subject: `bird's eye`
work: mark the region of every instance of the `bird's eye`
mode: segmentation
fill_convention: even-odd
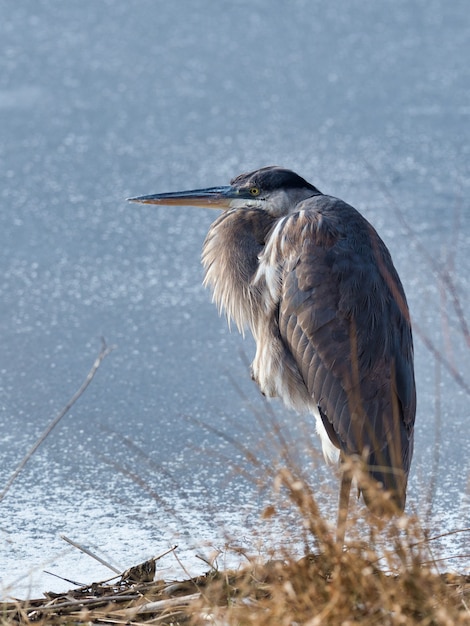
[[[253,196],[258,196],[260,193],[260,188],[256,187],[251,187],[249,190],[250,194]]]

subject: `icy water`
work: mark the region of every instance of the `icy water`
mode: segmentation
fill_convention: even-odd
[[[162,191],[223,184],[240,172],[274,163],[294,169],[325,192],[341,197],[363,212],[387,242],[404,284],[414,320],[418,401],[415,456],[410,481],[408,510],[421,514],[433,533],[469,526],[469,394],[436,358],[429,344],[470,384],[469,350],[450,296],[428,259],[451,273],[463,311],[469,310],[470,16],[466,0],[306,1],[256,0],[229,2],[91,0],[0,2],[0,427],[0,488],[39,435],[80,385],[99,350],[102,337],[117,347],[102,365],[90,387],[35,454],[0,505],[0,585],[3,593],[23,596],[71,586],[43,573],[44,569],[79,582],[106,578],[111,572],[61,541],[61,534],[94,549],[120,569],[179,545],[179,554],[189,568],[202,568],[195,557],[234,540],[256,551],[260,512],[271,491],[268,479],[262,491],[252,481],[263,476],[246,461],[237,441],[273,465],[280,454],[267,435],[266,411],[244,362],[253,354],[253,342],[228,331],[201,285],[200,248],[214,213],[190,208],[154,208],[126,204],[126,197]],[[306,423],[274,403],[278,420],[332,520],[336,505],[335,480],[319,461],[305,466]],[[468,535],[457,535],[434,548],[438,557],[468,553]],[[165,575],[179,570],[171,554],[160,563]],[[462,569],[469,563],[455,558],[443,567]]]

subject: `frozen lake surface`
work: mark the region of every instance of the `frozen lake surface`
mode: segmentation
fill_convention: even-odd
[[[102,337],[117,347],[102,365],[89,389],[36,453],[0,505],[0,589],[21,596],[69,587],[43,570],[86,583],[108,577],[108,570],[64,544],[61,534],[92,548],[123,570],[177,543],[187,567],[205,569],[194,556],[239,540],[255,551],[261,532],[260,513],[272,490],[269,480],[260,491],[256,474],[233,440],[275,464],[280,453],[266,435],[265,408],[246,367],[254,342],[229,332],[201,286],[200,248],[214,214],[209,211],[128,205],[127,196],[223,184],[238,173],[273,163],[294,169],[325,192],[354,204],[375,226],[390,249],[406,290],[414,322],[418,403],[415,455],[410,480],[408,509],[423,516],[432,534],[470,526],[469,496],[470,460],[468,392],[449,371],[448,363],[470,386],[469,350],[449,292],[433,266],[450,271],[463,312],[469,311],[470,250],[469,165],[470,155],[470,16],[466,0],[402,0],[337,2],[264,0],[179,3],[74,0],[64,3],[29,0],[14,4],[0,0],[2,65],[0,76],[0,456],[0,486],[6,481],[42,431],[80,385],[99,350]],[[277,418],[300,462],[306,461],[309,424],[273,403]],[[327,516],[336,514],[336,484],[330,472],[313,459],[310,477]],[[436,557],[468,553],[468,533],[435,546]],[[172,554],[161,562],[167,575],[182,575]],[[469,564],[456,558],[442,567],[462,569]],[[201,421],[226,434],[224,438],[201,426]]]

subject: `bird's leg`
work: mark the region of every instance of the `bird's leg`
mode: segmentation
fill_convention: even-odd
[[[343,547],[345,535],[347,517],[348,513],[349,502],[352,479],[351,471],[347,469],[343,469],[341,477],[337,526],[337,530],[336,541],[338,546]]]

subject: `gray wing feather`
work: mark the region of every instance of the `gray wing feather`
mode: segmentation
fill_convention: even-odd
[[[403,508],[408,474],[413,447],[413,430],[416,402],[411,329],[404,291],[387,249],[373,228],[355,209],[336,199],[320,195],[303,203],[302,210],[287,218],[279,235],[283,242],[282,255],[280,249],[277,259],[282,278],[279,308],[279,328],[282,339],[294,358],[308,392],[317,403],[330,440],[346,454],[362,454],[367,450],[370,473],[396,494],[397,503]]]

